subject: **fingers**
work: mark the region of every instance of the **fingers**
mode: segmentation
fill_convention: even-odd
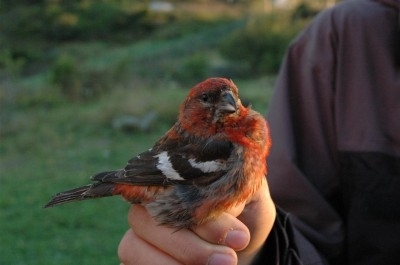
[[[157,225],[144,208],[140,206],[132,206],[128,216],[129,223],[136,236],[146,243],[160,251],[166,253],[178,263],[170,263],[173,264],[208,264],[212,265],[223,264],[237,264],[237,257],[236,253],[232,248],[220,245],[213,244],[204,240],[188,229],[182,229],[178,230],[164,226]],[[120,256],[126,255],[121,249]],[[131,251],[135,253],[136,252],[131,245]],[[221,238],[216,237],[218,241]],[[121,257],[122,261],[125,257]],[[139,244],[138,240],[136,243]],[[138,253],[139,255],[143,253]],[[150,263],[142,263],[146,264]]]
[[[158,249],[144,241],[140,238],[136,236],[133,230],[129,229],[125,234],[120,243],[118,249],[118,255],[122,264],[125,265],[151,264],[154,265],[183,265],[165,253],[158,250]]]
[[[217,219],[191,229],[199,236],[210,243],[216,244],[220,244],[228,246],[237,251],[239,264],[250,264],[257,254],[263,245],[269,234],[275,221],[276,209],[270,195],[266,179],[264,179],[260,188],[249,201],[229,210]]]
[[[250,233],[247,227],[241,222],[233,215],[227,213],[223,213],[220,217],[216,219],[195,227],[191,230],[203,239],[213,244],[222,245],[228,246],[236,251],[243,250],[249,244],[250,240]]]

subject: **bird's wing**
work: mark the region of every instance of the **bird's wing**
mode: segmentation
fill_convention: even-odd
[[[143,185],[168,186],[176,183],[183,184],[205,185],[219,178],[227,172],[228,163],[228,159],[234,147],[230,142],[213,137],[206,139],[185,139],[185,141],[174,139],[173,140],[167,139],[158,142],[153,148],[148,150],[129,160],[127,165],[123,170],[111,172],[104,172],[96,175],[91,179],[103,182],[108,182],[137,185]]]

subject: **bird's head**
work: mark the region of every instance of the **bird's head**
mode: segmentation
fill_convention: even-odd
[[[187,97],[181,106],[179,120],[182,126],[187,130],[195,130],[199,133],[212,131],[213,130],[222,124],[229,118],[239,117],[241,112],[245,110],[238,96],[238,89],[232,81],[224,78],[209,78],[193,87],[190,91]]]

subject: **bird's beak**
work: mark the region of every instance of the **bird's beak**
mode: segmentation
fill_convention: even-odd
[[[236,112],[237,108],[237,104],[233,95],[230,91],[226,91],[222,93],[221,100],[218,107],[222,112],[228,113],[232,113]]]

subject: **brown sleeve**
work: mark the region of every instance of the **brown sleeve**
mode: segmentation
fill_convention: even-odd
[[[268,162],[269,171],[268,180],[273,200],[285,211],[291,214],[289,218],[298,232],[302,235],[321,252],[329,256],[336,256],[341,250],[343,240],[342,221],[334,206],[327,198],[333,198],[339,184],[337,179],[336,168],[336,142],[334,112],[335,37],[333,26],[330,17],[332,12],[328,11],[318,16],[312,24],[289,47],[277,80],[275,92],[269,108],[268,119],[271,128],[272,138],[272,150]]]

